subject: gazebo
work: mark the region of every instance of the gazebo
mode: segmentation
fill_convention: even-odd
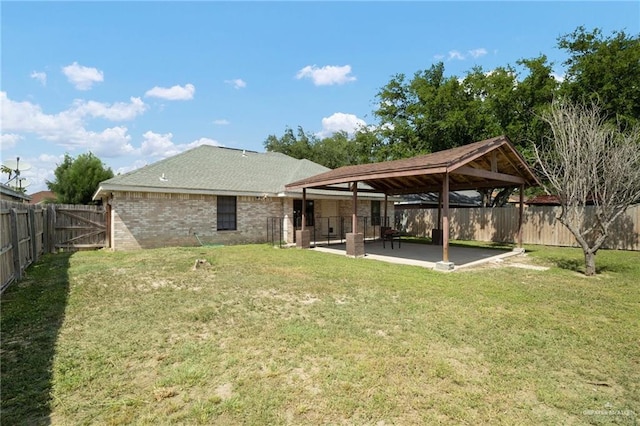
[[[357,230],[357,192],[371,191],[385,194],[385,207],[388,196],[429,192],[439,192],[439,214],[442,224],[442,261],[437,264],[438,269],[451,270],[454,265],[449,260],[449,191],[491,188],[520,187],[518,245],[522,244],[522,225],[525,187],[541,185],[539,180],[509,139],[505,135],[446,150],[405,159],[342,167],[285,185],[287,190],[303,190],[303,204],[306,200],[306,189],[312,188],[351,191],[353,195],[352,233],[346,235],[347,255],[358,257],[364,255],[364,235]],[[309,231],[304,229],[304,217],[298,240],[303,248],[308,248]]]

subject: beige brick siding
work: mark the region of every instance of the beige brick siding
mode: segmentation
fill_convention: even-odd
[[[203,242],[225,244],[258,243],[267,242],[267,217],[284,217],[284,240],[289,243],[294,242],[293,213],[293,198],[249,197],[240,196],[236,198],[237,218],[237,231],[217,231],[217,198],[213,195],[178,194],[131,192],[115,192],[109,202],[112,208],[111,247],[116,250],[129,250],[173,246],[195,246],[199,244],[193,233],[197,233]],[[352,209],[350,200],[337,200],[337,214],[350,218]],[[358,215],[370,218],[371,212],[371,202],[367,200],[358,200]],[[322,226],[322,212],[323,200],[314,199],[314,207],[317,227]],[[393,217],[393,202],[388,203],[388,216]],[[366,232],[369,236],[374,234],[374,227],[368,226]],[[381,214],[384,214],[384,206],[381,206]],[[318,233],[329,231],[318,229]]]
[[[266,225],[268,216],[282,216],[282,200],[277,198],[237,197],[237,231],[217,231],[217,198],[212,195],[138,193],[115,193],[110,201],[113,213],[112,230],[112,247],[116,250],[125,250],[173,246],[195,246],[199,244],[193,233],[198,234],[205,243],[235,244],[244,243],[259,243],[267,241]]]

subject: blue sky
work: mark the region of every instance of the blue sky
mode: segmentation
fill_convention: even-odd
[[[357,125],[374,125],[375,94],[398,72],[410,76],[442,60],[448,75],[464,76],[475,64],[488,71],[498,66],[515,65],[517,60],[547,54],[559,79],[563,76],[564,53],[556,48],[557,38],[583,25],[589,30],[600,27],[606,36],[619,29],[634,35],[640,33],[640,2],[293,2],[0,2],[1,30],[1,161],[19,159],[32,167],[21,174],[31,182],[28,193],[45,190],[65,152],[75,157],[90,150],[116,173],[126,172],[204,143],[262,152],[268,134],[282,135],[287,126],[323,136],[337,130],[352,131]]]

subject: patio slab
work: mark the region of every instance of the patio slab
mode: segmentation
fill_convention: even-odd
[[[367,241],[365,245],[365,259],[377,260],[392,263],[418,266],[432,269],[436,269],[436,263],[442,261],[442,246],[412,243],[403,241],[400,248],[395,243],[393,250],[388,241],[383,248],[382,241]],[[449,259],[454,265],[454,270],[477,265],[520,254],[523,250],[517,249],[511,250],[474,247],[467,247],[449,246]],[[329,253],[346,255],[346,249],[345,244],[332,244],[330,245],[317,245],[313,250]]]

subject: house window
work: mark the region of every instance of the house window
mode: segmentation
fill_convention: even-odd
[[[378,200],[373,200],[375,201],[371,201],[371,224],[374,226],[379,226],[381,223],[381,208],[380,201]]]
[[[306,203],[305,216],[306,214],[306,221],[305,226],[314,226],[314,200],[307,200]],[[297,229],[301,227],[302,210],[302,200],[294,200],[294,225]]]
[[[226,230],[236,230],[236,196],[217,196],[217,231]]]

